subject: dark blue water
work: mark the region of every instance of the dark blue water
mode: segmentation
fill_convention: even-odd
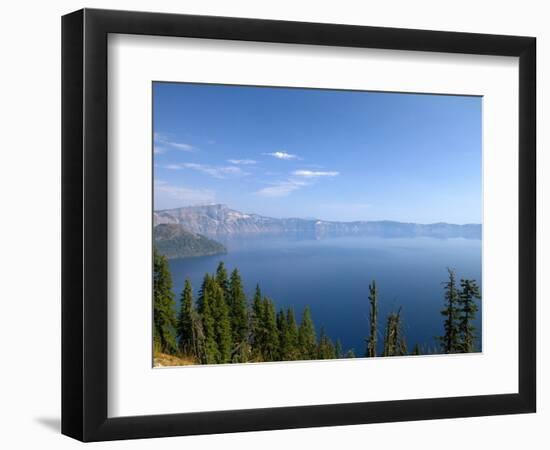
[[[411,350],[416,342],[428,350],[438,349],[434,337],[442,334],[443,282],[447,280],[447,267],[455,268],[458,278],[475,278],[481,288],[481,241],[465,239],[402,238],[338,238],[318,240],[279,238],[234,239],[224,242],[229,252],[225,255],[171,260],[170,264],[177,299],[182,289],[185,278],[189,276],[196,296],[205,272],[214,272],[220,260],[224,262],[229,272],[237,266],[243,279],[248,297],[252,296],[257,282],[263,293],[273,299],[278,307],[293,307],[299,319],[306,304],[310,306],[317,331],[324,325],[327,334],[335,340],[339,337],[345,350],[353,348],[357,356],[363,356],[365,349],[365,338],[369,333],[368,318],[369,312],[368,285],[371,280],[376,280],[379,293],[379,329],[383,328],[383,320],[390,311],[401,307],[407,344]],[[481,335],[481,306],[476,326]]]

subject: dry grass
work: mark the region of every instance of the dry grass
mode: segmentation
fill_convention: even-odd
[[[198,363],[194,358],[185,356],[177,356],[165,354],[166,353],[155,352],[154,357],[154,367],[184,366],[189,365],[194,365]]]

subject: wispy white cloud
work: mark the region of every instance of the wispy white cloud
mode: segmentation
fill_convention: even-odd
[[[167,197],[171,200],[176,200],[184,204],[193,205],[197,204],[212,203],[215,201],[215,192],[207,189],[195,189],[173,185],[161,180],[157,180],[154,184],[155,195],[161,194]]]
[[[162,144],[164,146],[168,146],[182,151],[191,152],[195,151],[197,149],[193,145],[186,143],[173,141],[164,135],[160,133],[154,133],[154,139],[155,143]]]
[[[338,176],[340,172],[334,171],[321,171],[301,170],[297,170],[291,173],[295,176],[307,178],[330,177]]]
[[[248,159],[228,159],[227,161],[232,164],[239,165],[252,165],[257,164],[257,161],[256,160]]]
[[[265,153],[263,154],[266,155],[274,157],[281,160],[287,160],[300,159],[297,155],[288,153],[284,151],[275,151],[277,152]]]
[[[186,143],[174,142],[165,142],[165,144],[166,144],[180,150],[187,151],[194,151],[195,149],[195,147],[191,145]]]
[[[181,164],[164,164],[162,165],[156,165],[154,166],[162,169],[175,170],[180,170],[184,168]]]
[[[287,196],[301,188],[308,186],[311,186],[317,183],[318,179],[324,177],[333,177],[339,175],[339,172],[333,171],[322,171],[300,170],[291,171],[291,176],[284,180],[270,183],[270,185],[257,191],[256,194],[267,197],[282,197]]]
[[[191,169],[211,176],[222,180],[228,176],[240,177],[249,175],[249,173],[244,171],[239,166],[213,166],[196,163],[181,163],[177,164],[158,165],[159,168],[171,170],[176,170]]]
[[[154,145],[154,150],[153,148],[154,154],[160,154],[165,153],[165,148],[163,147],[157,146],[159,145]]]
[[[293,192],[308,184],[302,181],[289,179],[290,180],[286,180],[274,183],[271,185],[261,189],[255,193],[259,195],[267,197],[282,197],[287,196]]]

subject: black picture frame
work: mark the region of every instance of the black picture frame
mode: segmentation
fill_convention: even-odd
[[[536,78],[536,38],[525,37],[264,20],[252,19],[84,9],[62,17],[62,433],[83,441],[92,441],[342,425],[536,412]],[[519,292],[519,392],[510,394],[287,407],[109,418],[107,414],[108,386],[107,359],[107,213],[107,37],[109,33],[168,36],[350,47],[511,56],[519,57]]]

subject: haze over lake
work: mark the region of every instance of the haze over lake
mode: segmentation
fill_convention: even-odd
[[[229,270],[237,267],[241,273],[248,298],[252,296],[256,283],[260,283],[263,293],[273,299],[278,308],[293,307],[298,317],[309,303],[318,334],[322,325],[333,340],[340,338],[345,351],[353,347],[357,356],[363,356],[365,351],[364,339],[368,334],[368,284],[375,278],[379,289],[380,318],[385,318],[390,310],[402,307],[405,333],[409,350],[418,342],[428,349],[437,349],[434,337],[442,334],[443,283],[448,277],[446,267],[456,268],[457,278],[475,278],[481,286],[481,240],[460,238],[442,239],[423,237],[410,238],[344,237],[320,239],[303,239],[298,237],[262,236],[221,240],[228,250],[228,254],[211,256],[169,260],[176,294],[181,292],[186,277],[190,278],[196,297],[205,273],[213,273],[219,261],[223,261]],[[475,325],[481,335],[480,310]]]

